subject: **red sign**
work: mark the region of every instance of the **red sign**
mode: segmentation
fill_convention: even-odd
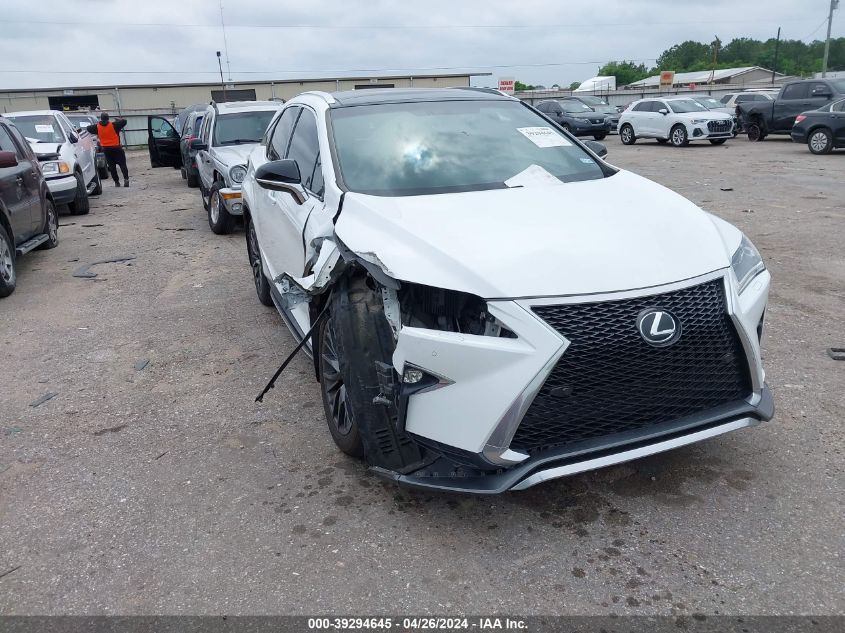
[[[498,89],[506,94],[513,95],[515,91],[515,79],[511,78],[500,78],[499,80]]]

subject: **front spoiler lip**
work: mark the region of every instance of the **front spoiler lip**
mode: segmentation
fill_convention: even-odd
[[[545,481],[621,463],[694,443],[738,429],[755,426],[774,417],[774,402],[770,389],[764,384],[759,402],[755,404],[746,401],[738,404],[727,405],[701,415],[674,422],[658,425],[636,435],[628,433],[608,438],[600,438],[589,447],[580,449],[573,447],[541,453],[508,470],[481,477],[425,477],[397,473],[378,468],[372,468],[377,474],[411,487],[433,490],[479,494],[497,494],[510,490],[521,490]]]

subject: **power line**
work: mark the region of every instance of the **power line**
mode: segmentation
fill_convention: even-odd
[[[746,24],[748,20],[696,20],[694,21],[601,23],[543,24],[472,24],[426,25],[379,24],[371,25],[331,25],[309,24],[227,24],[225,28],[256,29],[288,29],[341,30],[442,30],[465,29],[552,29],[581,28],[636,27],[674,26],[713,24]],[[189,28],[202,28],[217,29],[221,25],[209,23],[157,23],[100,21],[16,20],[0,20],[0,24],[25,24],[75,26],[85,26],[89,27],[104,26]],[[767,19],[757,19],[754,23],[796,23],[807,22],[810,18],[803,17],[789,20]]]
[[[615,60],[608,60],[594,61],[580,61],[545,63],[485,65],[446,66],[428,67],[394,68],[322,69],[270,70],[236,70],[233,74],[248,75],[257,75],[319,73],[360,73],[395,72],[410,73],[420,71],[453,71],[484,70],[506,68],[521,68],[556,67],[574,65],[603,65]],[[128,70],[120,69],[104,71],[100,70],[93,71],[38,69],[23,70],[19,69],[0,69],[0,73],[37,74],[78,74],[82,75],[131,74],[165,74],[172,75],[195,74],[217,74],[217,71],[195,70],[174,71],[170,70]],[[624,61],[637,62],[656,61],[656,58],[645,58],[641,59],[627,59]]]

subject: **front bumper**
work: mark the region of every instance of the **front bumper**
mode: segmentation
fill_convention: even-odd
[[[688,135],[689,140],[709,140],[733,138],[734,123],[731,123],[730,129],[714,131],[709,129],[707,124],[706,124],[687,125]]]
[[[599,124],[588,123],[583,125],[583,123],[572,126],[571,131],[576,136],[591,136],[601,134],[608,134],[611,130],[611,124],[608,120],[607,122]]]
[[[646,433],[638,435],[618,435],[604,438],[600,441],[536,455],[527,461],[509,469],[481,476],[430,477],[425,474],[401,474],[375,469],[376,473],[411,487],[478,494],[498,494],[510,490],[523,490],[546,481],[598,469],[657,454],[718,436],[736,430],[755,426],[772,418],[774,414],[774,401],[768,386],[764,385],[759,402],[755,405],[748,403],[724,407],[721,411],[653,427]]]
[[[47,179],[47,185],[53,199],[54,204],[67,204],[73,201],[76,197],[77,181],[74,175],[65,176]]]
[[[514,338],[478,336],[405,327],[400,330],[392,364],[400,377],[407,363],[453,381],[447,387],[409,397],[402,422],[403,429],[418,443],[441,455],[440,462],[408,473],[381,473],[408,485],[483,493],[523,488],[547,480],[656,453],[770,419],[774,413],[770,394],[764,383],[759,340],[770,280],[768,271],[761,273],[739,297],[732,272],[723,270],[658,288],[585,297],[562,297],[488,302],[488,311],[518,336]],[[649,400],[644,425],[615,425],[615,418],[623,419],[624,402],[614,402],[615,389],[607,399],[597,390],[602,410],[577,424],[599,425],[599,433],[566,435],[565,442],[538,443],[534,449],[528,448],[525,432],[545,431],[561,424],[559,402],[547,418],[549,391],[559,385],[558,361],[572,359],[585,345],[566,355],[571,342],[534,311],[549,306],[591,304],[606,307],[615,302],[646,300],[713,284],[723,288],[724,306],[717,317],[729,324],[734,337],[733,358],[747,370],[743,391],[734,397],[709,404],[707,408],[656,419]],[[662,394],[677,388],[651,383]],[[576,424],[566,412],[562,426]],[[512,443],[521,428],[522,444]],[[539,409],[531,405],[542,391]],[[570,394],[554,392],[553,397],[570,398]],[[615,342],[612,335],[603,345]],[[588,383],[591,391],[599,383]]]
[[[233,187],[228,187],[220,189],[220,198],[229,214],[234,215],[243,215],[243,209],[241,188],[239,185],[237,188]]]

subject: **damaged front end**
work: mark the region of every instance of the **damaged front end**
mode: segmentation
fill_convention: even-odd
[[[454,387],[456,374],[464,380],[472,371],[478,375],[476,354],[470,349],[474,340],[496,357],[505,346],[505,355],[514,355],[514,347],[525,347],[515,355],[527,358],[529,351],[489,308],[485,300],[473,294],[395,280],[375,253],[355,253],[335,235],[312,242],[315,251],[303,277],[283,274],[274,279],[280,307],[289,313],[302,310],[307,303],[311,326],[301,339],[311,338],[315,371],[321,383],[325,374],[335,370],[324,365],[326,354],[321,351],[330,335],[335,347],[329,355],[338,356],[337,371],[345,374],[345,403],[337,403],[337,393],[323,394],[329,426],[338,409],[345,407],[352,412],[360,434],[366,460],[380,474],[396,479],[412,473],[414,477],[434,480],[483,478],[520,460],[494,459],[480,447],[463,448],[448,435],[440,439],[422,428],[420,415],[412,415],[416,428],[408,429],[409,414],[420,407],[422,400]],[[481,406],[477,421],[468,416],[467,423],[477,427],[474,435],[487,436],[491,430],[481,428],[488,415]],[[463,365],[452,356],[466,350],[469,363]],[[440,415],[435,427],[450,420]],[[422,418],[430,416],[422,402]],[[476,379],[474,389],[485,387]],[[507,409],[501,398],[492,398]],[[507,453],[506,446],[498,454]]]

